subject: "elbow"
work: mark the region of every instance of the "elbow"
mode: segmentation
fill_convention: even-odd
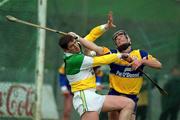
[[[163,68],[162,67],[162,64],[160,62],[160,66],[159,69]]]
[[[158,61],[154,61],[156,62],[152,62],[148,64],[146,64],[146,65],[152,68],[159,69],[163,68],[162,67],[162,64]]]
[[[158,61],[157,69],[162,69],[162,64],[159,62]]]

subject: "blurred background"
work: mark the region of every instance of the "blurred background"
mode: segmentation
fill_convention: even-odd
[[[180,119],[180,114],[178,111],[180,107],[180,98],[178,97],[180,92],[180,38],[180,0],[140,0],[136,1],[126,0],[75,0],[47,0],[47,13],[46,26],[58,30],[66,32],[73,31],[84,37],[94,26],[103,24],[107,22],[107,15],[109,11],[113,12],[114,23],[117,27],[108,31],[96,41],[97,44],[113,48],[115,47],[112,38],[114,32],[120,29],[126,30],[132,41],[132,47],[135,49],[143,49],[147,51],[162,62],[163,68],[160,70],[154,70],[150,68],[145,69],[146,73],[158,82],[159,85],[167,90],[170,96],[162,96],[156,88],[152,86],[151,82],[145,79],[140,98],[145,91],[145,97],[144,103],[139,102],[139,106],[144,105],[147,109],[147,113],[142,112],[147,115],[146,120],[177,120]],[[32,119],[35,103],[33,102],[36,98],[36,79],[35,74],[36,70],[37,42],[38,34],[37,29],[26,25],[10,22],[6,20],[6,15],[11,15],[23,20],[38,24],[38,4],[37,0],[0,0],[0,83],[0,119],[5,120],[28,119]],[[60,89],[58,81],[58,70],[63,61],[63,52],[58,45],[59,34],[46,31],[45,50],[44,75],[44,83],[42,96],[45,96],[43,106],[45,103],[44,114],[48,114],[47,109],[54,108],[49,113],[53,111],[55,117],[43,117],[44,120],[49,119],[57,119],[61,120],[63,109],[63,96]],[[103,84],[107,86],[108,82],[107,78],[108,74],[108,69],[106,66],[102,69],[104,73]],[[79,118],[77,113],[73,110],[71,117],[74,120],[78,120]],[[104,115],[101,115],[102,120],[105,120]],[[177,119],[170,116],[177,116]],[[166,119],[167,115],[169,115],[169,119]],[[40,0],[38,1],[42,2],[45,0]]]

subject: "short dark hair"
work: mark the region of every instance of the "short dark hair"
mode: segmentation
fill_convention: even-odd
[[[112,38],[114,42],[115,41],[117,37],[121,32],[124,36],[125,34],[125,36],[128,40],[128,36],[125,30],[118,30],[118,31],[114,33]]]
[[[66,49],[68,48],[68,43],[74,40],[73,36],[69,35],[65,35],[63,36],[59,39],[59,43],[58,43],[61,48]]]

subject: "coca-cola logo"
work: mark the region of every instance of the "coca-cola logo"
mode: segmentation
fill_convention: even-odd
[[[30,87],[26,85],[18,84],[19,85],[14,85],[10,84],[12,85],[6,85],[0,88],[0,116],[16,116],[22,117],[26,116],[31,117],[33,116],[33,110],[35,106],[35,93],[32,87]]]

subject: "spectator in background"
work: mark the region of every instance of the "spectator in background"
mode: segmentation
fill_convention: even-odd
[[[146,120],[147,118],[148,109],[149,101],[149,91],[147,90],[150,90],[154,88],[154,85],[150,83],[149,85],[149,81],[145,78],[144,77],[144,81],[140,92],[138,96],[139,100],[138,99],[137,110],[136,120]],[[153,80],[157,82],[158,77],[158,73],[157,72],[154,76],[154,79]]]
[[[73,93],[71,92],[71,88],[65,74],[64,69],[64,63],[59,69],[59,80],[61,91],[64,97],[64,102],[63,106],[64,104],[63,109],[63,114],[61,118],[60,116],[60,119],[65,120],[70,120],[71,116],[72,108],[72,103]]]
[[[180,108],[180,70],[179,65],[175,66],[174,66],[172,70],[171,71],[171,72],[168,82],[165,84],[164,89],[166,89],[169,94],[167,95],[169,96],[162,96],[161,99],[161,106],[162,110],[159,120],[177,120],[178,116],[178,112]]]
[[[103,75],[104,74],[102,70],[101,71],[100,67],[96,67],[94,68],[96,79],[96,90],[98,91],[102,91],[104,87],[104,85],[102,85],[102,81]]]
[[[146,120],[147,113],[148,101],[148,86],[147,81],[144,81],[140,92],[138,96],[139,98],[137,106],[137,111],[136,120]]]

